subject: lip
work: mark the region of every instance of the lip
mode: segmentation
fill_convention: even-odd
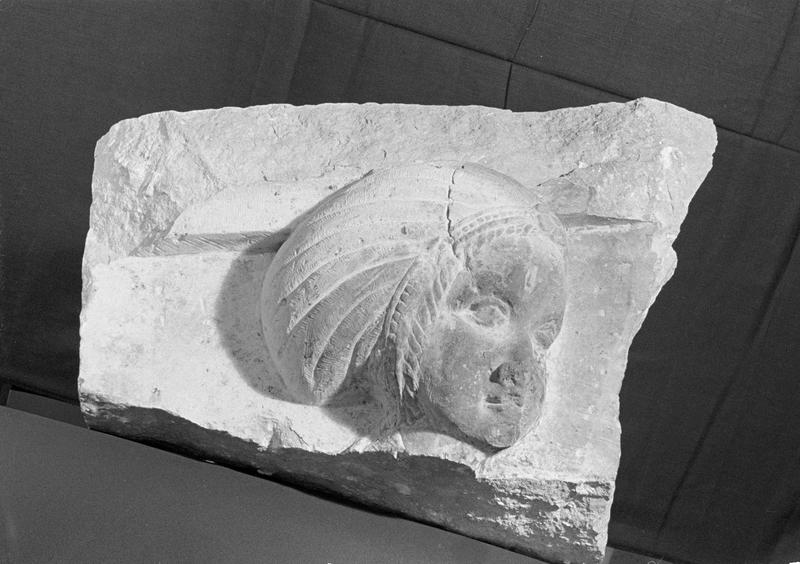
[[[489,409],[493,411],[507,411],[509,410],[517,412],[523,410],[523,401],[521,396],[517,395],[513,395],[506,393],[502,393],[500,394],[488,394],[484,399],[484,405]]]

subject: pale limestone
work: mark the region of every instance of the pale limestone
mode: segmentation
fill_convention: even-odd
[[[619,455],[618,395],[630,344],[653,300],[676,266],[672,244],[693,195],[710,168],[717,135],[710,120],[662,102],[644,99],[626,104],[608,104],[544,113],[517,113],[480,107],[376,105],[269,106],[148,115],[116,124],[97,144],[91,219],[84,260],[80,390],[84,414],[92,427],[144,440],[170,444],[199,456],[261,471],[334,492],[553,561],[597,561],[602,557]],[[325,403],[327,398],[299,397],[270,358],[261,325],[262,286],[274,253],[310,207],[373,170],[389,170],[416,163],[456,167],[471,162],[512,177],[555,212],[563,225],[566,302],[561,329],[547,351],[547,391],[537,419],[500,451],[435,428],[376,436],[375,429],[386,427],[386,401]]]

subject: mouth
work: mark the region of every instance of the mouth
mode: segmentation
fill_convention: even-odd
[[[485,406],[491,410],[496,411],[500,411],[510,409],[521,410],[524,404],[524,397],[519,391],[513,390],[507,390],[503,389],[497,393],[490,393],[485,396],[484,401]]]

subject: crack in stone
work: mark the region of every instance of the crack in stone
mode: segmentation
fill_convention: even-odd
[[[564,178],[568,177],[581,168],[582,167],[575,167],[566,172],[561,174],[556,177],[550,178],[535,185],[535,188],[541,187],[551,182]]]
[[[455,240],[453,234],[453,221],[451,215],[451,207],[453,203],[453,190],[455,182],[455,176],[459,170],[463,169],[463,166],[454,170],[451,176],[450,182],[448,186],[447,199],[447,203],[445,211],[445,217],[448,241],[449,245],[454,256],[457,256],[455,246]]]

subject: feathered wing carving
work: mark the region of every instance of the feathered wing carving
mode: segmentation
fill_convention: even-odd
[[[447,195],[452,169],[426,167],[422,176],[416,167],[395,169],[368,176],[336,193],[299,222],[294,231],[279,250],[266,275],[262,293],[262,322],[265,340],[286,387],[298,402],[323,404],[337,393],[349,370],[361,367],[384,326],[387,311],[403,280],[407,281],[431,245],[442,238],[448,200]]]

